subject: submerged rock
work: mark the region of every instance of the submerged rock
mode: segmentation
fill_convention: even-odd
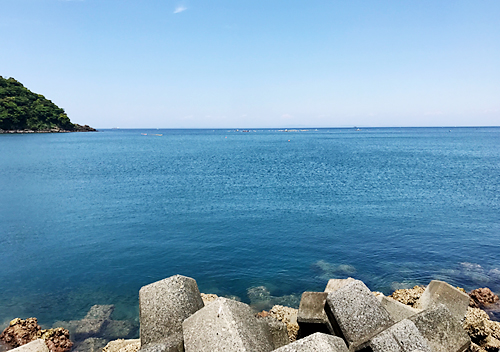
[[[492,292],[489,288],[479,288],[470,292],[469,295],[471,299],[469,303],[470,307],[476,308],[480,308],[485,306],[489,304],[496,303],[499,299],[499,297]]]

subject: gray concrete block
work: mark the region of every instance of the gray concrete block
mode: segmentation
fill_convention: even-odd
[[[444,304],[437,304],[409,318],[413,322],[420,332],[427,340],[433,352],[459,352],[466,351],[470,344],[471,340],[459,321]]]
[[[298,312],[297,321],[300,327],[299,334],[301,338],[312,334],[318,332],[333,334],[334,332],[325,311],[326,298],[328,294],[327,292],[304,292],[302,295]]]
[[[379,295],[377,298],[380,302],[383,307],[389,312],[394,321],[398,322],[404,319],[406,319],[422,311],[421,309],[417,309],[410,306],[397,301],[390,297]]]
[[[427,287],[424,292],[415,305],[416,308],[425,309],[429,308],[434,304],[440,303],[445,305],[454,316],[459,320],[461,320],[465,318],[469,304],[470,297],[465,293],[452,286],[445,282],[433,279]]]
[[[339,337],[321,333],[315,333],[302,339],[296,341],[288,345],[275,350],[274,352],[319,352],[317,351],[326,352],[347,352],[349,351],[343,339]]]
[[[288,334],[287,325],[283,322],[276,319],[270,316],[261,318],[257,318],[261,321],[266,324],[271,334],[273,347],[275,349],[286,345],[290,343],[290,338],[289,340]]]
[[[419,350],[423,352],[432,352],[426,339],[421,334],[413,322],[407,319],[404,319],[380,333],[370,340],[369,346],[373,352],[411,352],[415,350]]]
[[[182,334],[182,323],[184,320],[203,307],[203,302],[197,285],[194,279],[179,275],[176,275],[163,280],[142,287],[139,292],[140,318],[140,330],[141,346],[155,342],[159,342],[174,334]]]
[[[37,339],[19,347],[10,350],[10,351],[15,352],[49,352],[49,350],[44,340],[42,339]]]
[[[346,279],[331,279],[329,280],[325,289],[324,292],[333,292],[346,285],[356,280],[350,277]]]
[[[394,321],[386,310],[366,286],[360,280],[356,280],[333,292],[329,293],[326,300],[325,310],[336,335],[344,339],[351,350],[356,350],[362,347],[374,336],[394,324]]]
[[[201,351],[208,352],[229,351],[268,352],[274,350],[271,334],[269,330],[264,323],[254,316],[253,310],[247,305],[243,303],[220,297],[218,299],[186,319],[182,325],[184,337],[185,352],[197,352]]]

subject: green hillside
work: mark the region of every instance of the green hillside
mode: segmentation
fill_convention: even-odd
[[[13,78],[6,79],[0,76],[0,130],[17,130],[52,131],[64,130],[69,131],[75,131],[94,130],[87,126],[82,126],[72,123],[62,108],[60,108],[42,95],[34,93],[25,87],[19,82]]]

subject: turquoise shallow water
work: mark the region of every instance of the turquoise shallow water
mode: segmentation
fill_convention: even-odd
[[[195,278],[202,292],[237,296],[249,303],[248,288],[265,285],[273,296],[295,295],[307,290],[323,290],[328,278],[352,276],[363,280],[371,289],[390,293],[393,289],[427,283],[432,279],[442,279],[467,289],[488,286],[498,292],[500,288],[500,128],[375,128],[371,129],[325,129],[286,133],[275,130],[258,130],[246,133],[230,130],[104,130],[98,133],[0,135],[0,325],[15,317],[36,316],[42,324],[50,325],[57,320],[81,319],[92,304],[115,304],[115,319],[138,319],[138,289],[143,285],[178,273]]]

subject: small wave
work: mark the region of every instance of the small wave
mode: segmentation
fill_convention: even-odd
[[[355,267],[351,265],[341,264],[333,264],[328,262],[324,260],[319,260],[312,265],[313,269],[320,272],[318,276],[322,279],[328,280],[334,278],[349,276],[355,275],[357,271]]]

